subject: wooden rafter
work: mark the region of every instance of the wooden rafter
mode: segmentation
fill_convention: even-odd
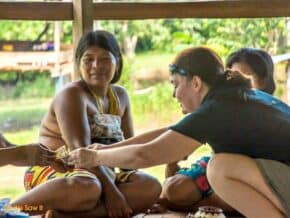
[[[73,20],[73,7],[72,3],[63,2],[50,2],[52,3],[44,2],[0,2],[0,19],[21,20]]]
[[[93,17],[96,19],[143,19],[166,18],[247,18],[270,17],[285,17],[290,16],[290,0],[220,0],[216,1],[214,0],[208,1],[204,0],[204,1],[189,2],[165,3],[102,3],[94,4],[94,13]]]
[[[93,19],[139,19],[162,18],[247,18],[270,17],[286,17],[290,16],[290,0],[215,0],[202,0],[204,1],[184,2],[161,2],[141,3],[105,2],[93,3]],[[0,19],[25,20],[73,20],[73,2],[1,2],[0,3]]]

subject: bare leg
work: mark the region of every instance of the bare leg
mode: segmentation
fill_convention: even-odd
[[[272,192],[265,182],[254,160],[246,156],[235,154],[218,154],[213,157],[209,163],[207,171],[209,181],[216,193],[229,204],[247,217],[252,218],[263,218],[267,217],[276,218],[283,218],[283,209],[277,197]]]
[[[118,186],[120,190],[125,196],[129,204],[135,213],[138,213],[144,211],[149,208],[157,201],[159,196],[161,192],[161,186],[157,179],[149,175],[147,175],[143,173],[137,172],[130,177],[129,182],[120,184]]]
[[[168,178],[164,183],[161,197],[166,199],[173,204],[175,204],[181,206],[187,206],[197,202],[202,199],[202,196],[195,183],[190,177],[179,174],[173,176]]]
[[[12,206],[17,206],[21,208],[32,215],[45,213],[46,210],[51,209],[59,210],[64,211],[83,211],[93,209],[96,205],[100,197],[101,193],[101,186],[99,180],[82,177],[74,177],[72,178],[64,178],[54,179],[49,181],[34,188],[23,195],[23,196],[12,203]],[[33,206],[39,209],[39,211],[28,208],[29,206]]]
[[[154,178],[148,175],[138,172],[132,175],[131,174],[129,181],[118,185],[119,190],[123,193],[126,198],[128,203],[133,211],[134,214],[142,212],[151,207],[157,200],[160,194],[161,190],[161,186],[158,181]],[[52,212],[53,215],[47,217],[62,218],[76,218],[87,217],[85,218],[94,217],[107,217],[107,213],[103,204],[101,203],[93,210],[87,212],[75,213],[70,213]]]
[[[232,212],[234,208],[232,208],[222,200],[215,194],[212,194],[206,198],[202,198],[201,194],[192,178],[179,174],[168,178],[164,183],[162,192],[160,200],[160,204],[165,206],[172,210],[183,211],[193,211],[197,210],[199,206],[215,206],[221,208],[226,212]]]

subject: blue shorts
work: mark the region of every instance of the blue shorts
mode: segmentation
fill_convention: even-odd
[[[206,176],[206,171],[207,165],[211,157],[207,156],[205,156],[203,157],[194,163],[192,164],[190,168],[182,168],[175,174],[179,174],[187,176],[192,178],[195,182],[203,198],[208,196],[213,193],[213,191],[209,184],[207,179]]]

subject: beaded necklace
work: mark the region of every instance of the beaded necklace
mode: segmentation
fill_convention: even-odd
[[[108,94],[109,106],[108,114],[117,115],[119,114],[119,105],[117,97],[113,91],[112,86],[110,85],[108,90]],[[94,97],[95,101],[96,104],[98,109],[101,114],[104,114],[104,110],[102,105],[100,101],[100,97],[93,92],[93,91],[86,83],[86,86],[91,95]]]

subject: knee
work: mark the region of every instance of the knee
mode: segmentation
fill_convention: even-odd
[[[177,205],[185,205],[192,204],[201,199],[201,195],[198,189],[193,180],[189,177],[181,175],[175,175],[165,180],[163,187],[163,191],[162,194],[168,201]]]
[[[180,193],[182,189],[181,184],[182,182],[178,178],[175,174],[175,176],[170,177],[166,179],[163,185],[163,188],[162,193],[163,197],[164,197],[171,202],[174,202],[179,199],[176,198],[180,198],[181,194],[182,193]]]
[[[220,154],[215,154],[210,160],[207,167],[207,173],[206,171],[207,178],[211,186],[214,186],[214,184],[223,180],[226,178],[228,170],[227,167],[229,163],[228,160],[230,158],[231,154],[228,154],[222,153]]]
[[[144,188],[145,186],[147,190],[150,190],[150,192],[148,192],[148,197],[152,199],[153,202],[157,201],[161,193],[162,189],[162,187],[159,181],[155,178],[151,176],[147,175],[146,174],[144,181]]]
[[[86,178],[82,177],[74,177],[70,178],[65,178],[63,181],[65,187],[67,187],[68,194],[70,199],[72,199],[72,195],[74,195],[74,201],[77,207],[77,208],[81,208],[83,210],[88,210],[94,208],[97,203],[101,195],[101,185],[99,181],[95,179]]]
[[[155,178],[149,175],[145,174],[139,174],[138,177],[139,182],[137,181],[139,184],[140,182],[140,188],[141,186],[143,190],[149,190],[145,192],[142,191],[142,193],[144,193],[143,199],[147,199],[146,201],[150,203],[151,204],[155,203],[158,199],[162,190],[162,188],[160,182]]]

